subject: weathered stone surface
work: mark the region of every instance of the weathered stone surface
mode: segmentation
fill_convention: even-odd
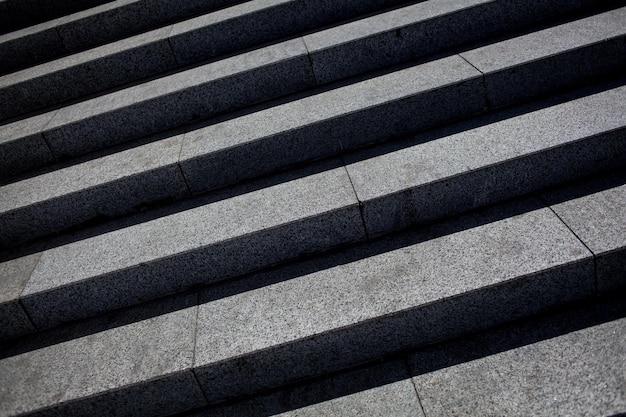
[[[585,193],[588,184],[580,184],[546,196],[548,203],[555,202],[551,206],[554,211],[596,256],[596,269],[598,290],[602,293],[607,293],[626,285],[626,213],[626,185],[618,185],[599,191],[593,191],[589,194],[559,202],[566,195],[572,193]],[[604,182],[610,184],[611,177],[607,176]],[[595,181],[597,187],[601,181]]]
[[[15,246],[21,243],[75,226],[93,219],[125,214],[151,203],[188,196],[187,186],[177,164],[182,139],[182,135],[82,163],[0,187],[0,194],[6,197],[0,200],[0,243],[4,246]]]
[[[589,252],[549,209],[544,208],[515,216],[505,210],[444,225],[425,234],[411,235],[335,255],[329,267],[316,270],[314,265],[300,265],[304,272],[290,269],[252,278],[261,287],[222,296],[207,291],[206,297],[212,301],[200,304],[195,363],[198,377],[210,402],[277,386],[372,359],[395,350],[418,346],[526,315],[566,301],[591,296],[594,291],[593,259]],[[494,222],[495,213],[505,218]],[[263,285],[268,278],[273,284]]]
[[[365,238],[356,199],[345,170],[339,168],[192,209],[126,228],[45,251],[22,295],[22,301],[36,325],[42,328],[53,326],[63,321],[88,316],[170,294],[199,284],[218,281],[311,252]]]
[[[623,336],[626,331],[626,318],[613,321],[468,362],[459,364],[413,377],[425,415],[451,416],[502,415],[513,416],[596,415],[620,415],[626,407],[626,393],[624,386],[625,362],[619,358],[626,357],[626,347]],[[413,360],[417,363],[426,359],[418,354]]]
[[[14,337],[35,331],[35,329],[19,301],[19,297],[39,259],[42,253],[38,253],[0,263],[0,340]]]
[[[256,176],[295,164],[405,134],[410,131],[429,127],[433,124],[482,111],[484,104],[482,81],[478,72],[456,55],[325,92],[187,133],[181,150],[181,166],[192,192],[199,192],[229,184],[242,179]]]
[[[193,357],[196,307],[191,307],[52,345],[39,349],[0,359],[0,415],[6,416],[37,411],[45,408],[43,415],[78,415],[93,414],[110,416],[121,415],[160,415],[204,405],[205,401],[195,379],[190,371]]]
[[[428,134],[410,139],[419,144],[390,152],[381,147],[375,157],[350,164],[347,168],[359,199],[364,204],[364,215],[369,234],[376,235],[489,204],[611,167],[618,167],[626,161],[626,87],[620,87],[604,92],[452,134],[439,137],[435,132],[433,141]]]

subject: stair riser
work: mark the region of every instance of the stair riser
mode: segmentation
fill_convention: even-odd
[[[435,90],[423,92],[397,101],[388,102],[378,106],[365,108],[359,111],[340,115],[334,118],[252,141],[236,147],[225,149],[191,159],[184,159],[179,163],[192,192],[201,193],[266,174],[321,157],[328,157],[343,151],[348,151],[373,143],[401,137],[409,133],[480,113],[485,110],[482,81],[479,77],[441,87]]]
[[[591,175],[622,167],[626,164],[626,128],[577,141],[558,147],[527,155],[521,155],[514,159],[429,183],[400,193],[386,196],[382,198],[363,202],[364,219],[369,236],[374,236],[388,233],[393,230],[401,230],[412,225],[420,224],[477,208],[483,207]]]
[[[248,273],[261,268],[313,252],[318,252],[329,247],[365,239],[358,207],[353,206],[322,216],[306,219],[277,228],[267,230],[189,252],[115,272],[54,290],[23,297],[22,303],[36,327],[40,330],[56,326],[64,322],[97,315],[118,308],[132,305],[182,291],[200,285],[212,283]]]
[[[186,184],[178,165],[168,165],[156,170],[147,171],[121,180],[104,184],[98,187],[67,195],[5,214],[0,217],[0,248],[14,247],[27,242],[99,219],[104,220],[135,212],[149,205],[168,202],[190,197]]]
[[[5,117],[15,116],[154,75],[177,66],[189,64],[309,29],[315,24],[321,24],[330,19],[365,12],[382,5],[373,0],[371,4],[347,5],[302,5],[291,2],[260,10],[215,24],[215,19],[208,14],[206,26],[198,18],[157,32],[150,40],[125,42],[129,46],[108,51],[104,47],[101,53],[84,63],[63,68],[52,74],[29,79],[25,72],[26,80],[9,86],[4,90],[12,98],[10,106],[0,107],[0,113]],[[310,57],[318,84],[323,84],[343,78],[411,60],[485,38],[490,35],[541,21],[581,7],[575,2],[545,5],[539,10],[518,5],[512,6],[501,1],[481,4],[450,13],[445,11],[452,6],[442,4],[440,15],[427,19],[421,17],[423,6],[419,4],[401,10],[414,13],[416,22],[408,26],[392,27],[381,33],[374,33],[361,40],[341,44],[341,38],[336,40],[337,44],[316,51],[314,46]],[[314,45],[327,36],[332,38],[333,30],[305,37],[304,41]],[[232,9],[246,11],[246,6],[236,6]],[[276,27],[279,22],[285,22],[285,27]],[[370,19],[385,20],[384,15]],[[66,87],[58,89],[59,81]],[[238,33],[238,37],[231,37],[231,33]],[[337,17],[337,7],[341,11]]]
[[[227,60],[208,67],[212,70],[225,72],[223,78],[202,82],[204,76],[197,69],[176,75],[177,79],[186,75],[194,80],[187,87],[171,92],[170,78],[127,91],[124,96],[132,94],[136,96],[132,104],[116,93],[60,110],[56,113],[43,115],[38,118],[49,120],[41,134],[36,134],[29,120],[8,125],[9,130],[23,131],[22,137],[13,137],[4,144],[0,158],[6,161],[0,175],[5,176],[24,170],[20,151],[27,145],[23,142],[40,142],[42,134],[55,158],[64,159],[127,141],[223,112],[312,87],[315,83],[306,49],[301,40],[293,40],[235,58],[241,62],[235,71],[229,69],[232,61]],[[626,63],[626,35],[606,35],[601,31],[588,36],[590,40],[610,36],[610,40],[585,46],[586,38],[576,40],[548,52],[547,56],[530,56],[527,62],[519,62],[511,67],[491,73],[486,70],[487,94],[492,105],[512,104],[516,100],[565,88],[592,78],[599,78],[622,71]],[[619,18],[625,11],[621,10],[572,23],[572,28],[593,26],[597,22]],[[246,61],[264,54],[284,54],[285,58],[268,62],[264,65],[250,66]],[[482,49],[461,54],[467,61],[481,70],[484,65],[479,62],[483,54]],[[505,43],[509,54],[520,48],[527,47],[524,37]],[[539,72],[554,82],[546,84],[541,78],[531,75],[539,67]],[[567,26],[557,28],[560,37],[567,39]],[[499,43],[487,48],[487,53],[498,54]],[[613,34],[620,31],[612,26],[607,28],[608,33]],[[108,113],[98,109],[102,106],[111,107]],[[235,83],[240,87],[234,90],[231,83]],[[119,105],[110,106],[110,100]],[[160,91],[168,91],[164,94],[156,94]]]
[[[592,296],[594,292],[593,261],[589,260],[510,281],[497,286],[462,295],[430,305],[365,322],[350,328],[346,328],[236,358],[209,366],[196,368],[195,372],[210,403],[245,395],[295,382],[304,378],[313,377],[364,363],[401,350],[406,350],[449,339],[524,317],[572,301]]]

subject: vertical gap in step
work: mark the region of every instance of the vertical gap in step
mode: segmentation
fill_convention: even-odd
[[[181,161],[181,157],[182,151],[186,136],[186,134],[184,134],[183,138],[182,138],[179,150],[179,154],[177,158],[177,162],[176,163],[178,167],[178,169],[182,178],[188,193],[188,196],[191,197],[192,193],[191,189],[182,169]]]
[[[175,62],[177,67],[180,67],[181,65],[174,51],[174,49],[171,43],[170,35],[173,30],[175,23],[170,25],[170,29],[166,36],[167,42],[168,47],[173,57],[174,62]]]
[[[305,39],[304,35],[303,37],[300,38],[302,41],[304,45],[307,52],[307,56],[309,63],[312,75],[316,86],[320,86],[320,84],[318,80],[317,79],[312,59],[310,51]]]
[[[591,249],[576,233],[558,214],[552,207],[551,205],[547,204],[543,197],[540,197],[545,206],[562,222],[565,226],[581,243],[591,254],[593,258],[594,268],[594,280],[595,292],[596,296],[599,295],[598,289],[597,266],[597,258],[595,253]]]
[[[367,240],[371,240],[367,229],[365,220],[364,215],[363,203],[359,200],[355,187],[346,165],[345,161],[342,156],[342,165],[350,182],[353,192],[358,203],[359,210],[364,231]]]
[[[18,298],[18,302],[25,314],[32,326],[37,332],[43,329],[38,329],[35,323],[30,314],[23,303],[22,295],[28,284],[36,267],[40,262],[42,256],[45,251],[45,245],[44,250],[40,253],[37,260],[30,271],[28,279],[24,285],[20,294]]]
[[[408,362],[408,357],[404,357],[402,360],[414,391],[421,411],[422,411],[423,416],[427,417],[417,388],[415,384],[415,382],[411,372],[411,368]]]
[[[481,75],[484,97],[487,109],[491,109],[492,107],[492,102],[491,104],[489,100],[489,96],[487,93],[485,74],[478,68],[460,54],[456,54],[472,67],[478,71]]]
[[[45,144],[49,151],[53,161],[58,162],[59,158],[53,152],[47,137],[45,133],[47,128],[55,118],[60,109],[56,109],[52,117],[50,119],[41,129],[40,133],[43,139]]]
[[[58,56],[52,59],[54,60],[58,59],[67,54],[69,54],[65,40],[61,34],[58,29],[58,25],[55,25],[54,30],[61,45],[62,46],[63,54],[62,56]]]
[[[209,404],[208,397],[204,390],[202,385],[195,371],[195,363],[197,344],[198,331],[199,321],[200,295],[200,291],[198,290],[195,295],[195,306],[196,310],[195,315],[195,322],[194,329],[193,342],[192,363],[190,372],[191,372],[204,398],[207,405]]]

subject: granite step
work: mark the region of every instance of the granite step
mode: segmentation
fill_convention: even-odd
[[[401,0],[371,0],[355,2],[344,0],[331,3],[325,1],[281,0],[253,0],[177,23],[172,24],[109,43],[109,39],[92,32],[99,30],[112,37],[115,33],[108,22],[94,25],[91,18],[78,21],[63,19],[63,25],[77,24],[84,21],[85,28],[65,28],[54,22],[43,25],[48,31],[59,32],[64,40],[56,49],[67,52],[67,56],[0,77],[0,93],[9,97],[12,104],[0,106],[0,113],[4,119],[96,93],[151,77],[185,66],[290,36],[340,20],[350,18],[398,3]],[[35,56],[51,54],[55,47],[42,42],[45,52],[39,53],[30,37],[13,33],[4,36],[5,42],[0,37],[0,54],[5,55],[7,64],[26,60],[29,55],[23,53],[25,46]],[[114,17],[124,30],[136,30],[142,26],[128,25],[128,18],[134,22],[137,17],[123,15],[120,11],[115,11]],[[170,14],[149,13],[150,17],[159,18],[170,17]],[[102,46],[89,49],[85,39]],[[141,2],[123,5],[136,7]],[[33,33],[33,27],[21,32]],[[172,6],[157,4],[159,8]],[[46,32],[35,32],[42,37]]]
[[[13,272],[12,287],[5,291],[5,307],[1,317],[16,317],[14,327],[5,326],[8,338],[30,330],[29,317],[38,331],[64,322],[87,317],[246,273],[307,254],[399,230],[537,191],[585,176],[624,166],[626,158],[625,88],[624,86],[447,135],[445,130],[409,138],[393,151],[376,148],[348,156],[357,161],[328,161],[310,175],[287,173],[295,179],[221,199],[211,196],[212,202],[124,228],[45,250],[41,253],[7,261],[2,267]],[[91,197],[88,189],[74,202],[70,199],[28,216],[25,210],[21,219],[7,217],[4,225],[9,230],[18,230],[46,215],[52,218],[73,210],[88,212],[92,201],[106,203],[112,192],[123,192],[141,183],[130,174],[127,183],[114,183]],[[179,178],[162,180],[172,185],[172,190],[184,193],[184,182]],[[170,164],[164,174],[180,175],[180,171]],[[159,184],[145,184],[145,189],[158,188]],[[39,194],[34,187],[25,187],[35,196]],[[113,171],[103,163],[104,172]],[[148,160],[157,159],[144,152]]]
[[[0,35],[0,54],[7,58],[0,62],[0,73],[7,73],[73,53],[144,32],[204,13],[208,13],[217,9],[235,4],[239,0],[196,0],[178,1],[175,6],[170,2],[162,0],[114,0],[82,11],[48,20],[44,22]],[[5,25],[6,30],[11,26]]]
[[[571,306],[549,314],[540,315],[486,331],[401,354],[379,363],[370,364],[347,371],[300,383],[249,398],[178,415],[178,417],[275,416],[288,417],[329,416],[404,416],[408,417],[498,415],[517,416],[591,415],[618,416],[626,407],[623,383],[624,363],[616,360],[626,354],[625,346],[621,337],[626,331],[625,300],[622,296]]]
[[[19,121],[4,125],[0,133],[0,176],[4,177],[148,135],[170,128],[294,92],[312,88],[319,74],[313,72],[307,48],[302,39],[295,39],[195,68]],[[424,69],[432,69],[447,62],[455,64],[451,69],[466,71],[465,86],[484,82],[486,89],[481,85],[468,91],[466,101],[486,101],[494,107],[519,100],[619,73],[624,67],[624,27],[620,24],[626,7],[469,51],[424,65]],[[427,72],[414,83],[409,83],[389,93],[387,101],[399,106],[413,101],[402,100],[425,84],[431,86],[431,93],[437,92],[437,79],[447,79],[446,73]],[[446,115],[452,117],[468,116],[474,112],[475,106],[470,106],[464,114]],[[433,108],[423,116],[441,120]],[[374,101],[379,104],[385,98],[383,93]],[[378,80],[393,79],[395,75],[391,74]],[[309,117],[315,117],[315,109],[302,109],[312,111]],[[404,119],[399,124],[411,124]],[[375,109],[389,109],[379,105]]]
[[[589,216],[568,220],[565,211],[581,213],[584,207],[601,208],[606,219],[624,230],[625,175],[621,172],[608,188],[604,177],[601,189],[575,189],[571,200],[572,191],[556,190],[561,201],[549,207],[536,198],[518,200],[382,239],[375,240],[238,280],[29,337],[3,350],[0,362],[0,415],[80,415],[88,412],[103,415],[168,415],[247,395],[347,368],[396,352],[413,349],[504,324],[578,300],[596,296],[595,256],[577,236],[595,227],[584,222]],[[439,373],[423,374],[413,370],[417,386],[425,389],[435,408],[437,399],[450,399],[428,385]],[[448,388],[461,396],[464,378],[456,378]],[[624,251],[623,232],[614,240],[615,250]],[[424,363],[418,355],[413,363],[417,370]],[[616,328],[608,326],[606,334],[615,336]],[[623,343],[610,338],[612,346],[624,347]],[[456,372],[454,367],[441,372]]]
[[[109,2],[111,0],[87,0],[78,2],[66,0],[0,0],[0,33],[4,33],[13,30],[38,23],[70,13],[82,10]]]
[[[165,27],[5,76],[0,78],[0,93],[10,98],[0,109],[1,118],[6,119],[116,87],[184,66],[318,27],[335,20],[352,16],[392,4],[391,0],[372,0],[365,2],[328,3],[304,2],[300,0],[256,0]],[[552,1],[534,9],[500,0],[475,0],[469,3],[451,2],[435,0],[419,3],[306,36],[303,41],[309,46],[319,83],[323,84],[346,76],[428,55],[452,47],[479,40],[500,32],[511,31],[580,10],[581,5],[577,0],[561,4]],[[28,37],[20,38],[13,34],[10,42],[0,43],[0,54],[7,56],[6,62],[12,62],[10,50],[23,57],[25,46],[18,42],[28,43],[29,51],[36,52]],[[363,56],[363,50],[387,44],[386,48],[375,48],[385,54],[384,61],[377,56]],[[337,60],[352,63],[347,68],[337,68]],[[68,39],[81,39],[73,31]],[[402,38],[390,42],[389,36]],[[44,44],[46,52],[54,49]],[[480,24],[487,21],[499,24]],[[370,30],[364,33],[362,25]],[[426,35],[430,41],[424,45]],[[353,38],[358,32],[361,38]]]
[[[485,99],[472,98],[471,90],[481,92],[481,79],[475,77],[471,83],[458,83],[474,71],[459,57],[451,57],[292,102],[176,136],[2,186],[0,193],[7,197],[0,202],[0,247],[11,247],[97,219],[118,217],[150,205],[181,199],[269,174],[312,159],[340,154],[373,141],[401,135],[405,132],[426,127],[441,117],[454,118],[466,112],[481,112]],[[468,122],[487,124],[475,129],[465,128],[462,122],[451,129],[465,130],[454,135],[445,130],[434,130],[403,141],[405,149],[371,159],[364,153],[344,155],[349,170],[364,211],[368,232],[373,235],[458,211],[462,208],[479,206],[618,165],[624,161],[625,87],[617,87],[597,94],[497,121],[488,116]],[[412,81],[417,96],[399,106],[392,96],[414,93],[405,86]],[[419,200],[408,187],[414,187],[429,195],[433,205],[411,203]],[[493,177],[497,164],[512,165],[505,172],[510,181]],[[468,184],[482,183],[481,194],[466,195]],[[433,112],[415,117],[415,112],[427,103]],[[524,182],[516,180],[523,170],[532,165],[534,174],[524,173]],[[445,161],[446,173],[429,161]],[[389,153],[384,145],[366,152]],[[378,217],[395,224],[378,225]],[[426,78],[421,86],[415,82],[418,76]],[[563,121],[555,127],[554,119]],[[430,169],[418,169],[423,164]]]

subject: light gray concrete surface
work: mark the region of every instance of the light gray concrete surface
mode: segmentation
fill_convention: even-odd
[[[300,162],[325,156],[427,127],[435,123],[480,112],[484,107],[482,82],[478,72],[457,55],[440,60],[409,68],[291,102],[187,133],[181,150],[181,166],[192,192],[199,192],[259,175]]]
[[[301,384],[281,390],[275,393],[258,396],[246,401],[221,407],[211,408],[206,411],[193,414],[193,417],[201,417],[252,416],[267,415],[287,417],[327,416],[414,417],[424,417],[413,386],[409,377],[406,366],[402,361],[389,362],[359,370],[344,373],[314,382]]]
[[[611,74],[623,72],[626,67],[626,28],[623,23],[626,19],[626,6],[614,10],[539,31],[463,53],[460,55],[485,74],[485,82],[489,103],[493,106],[501,106],[517,100],[526,99],[539,94],[574,85],[592,78],[601,78]]]
[[[33,412],[43,409],[42,415],[79,415],[94,414],[106,416],[133,415],[149,416],[166,415],[207,404],[191,371],[193,357],[196,307],[190,307],[51,345],[0,359],[0,415],[7,416]]]
[[[34,254],[0,263],[0,340],[18,336],[36,331],[18,299],[22,291],[41,255],[41,253]]]
[[[267,273],[278,282],[262,286],[266,278],[259,276],[250,278],[262,287],[225,296],[207,291],[208,303],[201,296],[195,361],[196,373],[210,402],[284,384],[370,360],[399,349],[407,349],[517,318],[566,301],[591,296],[594,292],[593,256],[549,209],[543,208],[521,214],[504,210],[468,217],[419,233],[380,243],[381,247],[340,253],[333,266],[301,275],[274,276],[277,272]]]
[[[125,214],[151,203],[181,198],[189,195],[185,181],[177,164],[182,139],[181,135],[82,163],[0,187],[0,193],[3,197],[0,201],[0,246],[13,246],[101,217],[110,217]]]
[[[42,130],[46,127],[54,115],[54,111],[24,120],[0,126],[0,177],[6,177],[24,172],[31,168],[41,166],[53,162],[54,158],[42,134]]]
[[[37,327],[46,328],[67,320],[92,315],[118,307],[130,305],[179,291],[195,285],[221,280],[301,255],[364,238],[364,231],[356,199],[345,170],[339,168],[167,216],[148,222],[45,251],[22,295],[22,301]]]
[[[606,293],[626,285],[626,185],[622,185],[552,205],[552,209],[585,244],[596,255],[597,269],[597,283],[599,292]],[[548,196],[548,202],[552,198],[557,196]]]
[[[603,169],[622,166],[626,155],[626,86],[614,89],[531,112],[425,142],[420,136],[414,139],[419,144],[386,153],[384,146],[377,152],[378,156],[348,165],[347,169],[363,207],[366,226],[372,236],[488,204],[533,191]]]
[[[626,391],[625,387],[626,369],[626,344],[623,339],[626,332],[626,318],[613,321],[471,361],[419,375],[413,378],[426,416],[474,416],[478,415],[537,416],[604,416],[621,415],[626,409]],[[424,361],[423,357],[416,355],[414,361]]]
[[[160,131],[222,112],[238,108],[312,86],[314,83],[305,47],[301,40],[293,40],[256,50],[128,88],[60,109],[56,114],[44,134],[54,154],[60,157],[75,155]]]
[[[578,9],[581,3],[577,1],[542,1],[529,7],[525,0],[503,1],[481,0],[430,0],[356,21],[340,26],[308,35],[304,38],[310,52],[316,78],[321,83],[328,82],[413,59],[485,38],[491,35],[520,28],[526,25]]]

